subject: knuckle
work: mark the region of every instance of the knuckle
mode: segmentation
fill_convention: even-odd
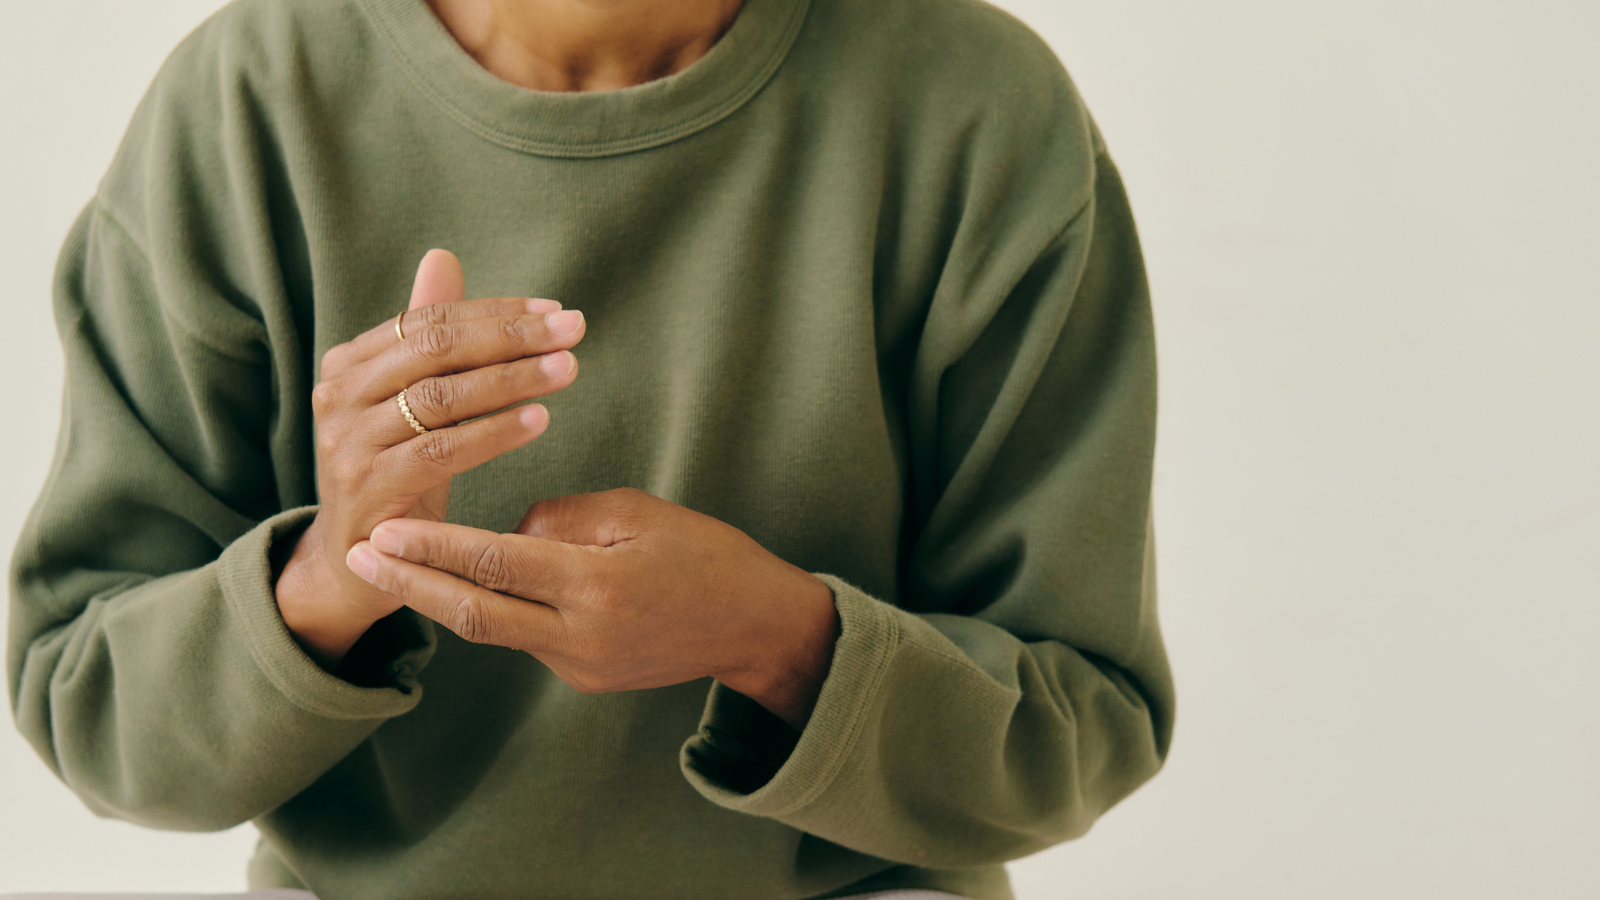
[[[489,628],[482,604],[472,594],[463,594],[457,598],[448,611],[444,624],[453,632],[465,640],[475,643],[485,643],[489,637]]]
[[[441,419],[451,422],[455,421],[453,411],[458,401],[454,384],[450,379],[436,377],[424,379],[411,386],[407,391],[408,402],[414,409],[419,406]]]
[[[643,506],[652,496],[639,489],[631,487],[621,487],[606,491],[605,499],[612,508],[619,511],[633,510]]]
[[[509,342],[516,345],[521,345],[529,339],[529,329],[526,322],[521,317],[507,317],[502,319],[500,325],[503,337]]]
[[[341,344],[333,347],[324,353],[321,359],[319,370],[323,378],[327,378],[345,368],[351,351],[347,344]]]
[[[448,304],[430,304],[410,310],[405,314],[413,317],[418,326],[422,327],[446,324],[450,320]]]
[[[453,330],[442,325],[430,324],[419,330],[416,336],[417,341],[415,352],[420,356],[430,360],[439,360],[449,357],[454,350],[455,338]]]
[[[650,502],[654,499],[652,495],[636,488],[624,487],[606,491],[602,502],[608,518],[613,526],[621,532],[636,532],[645,528],[648,524],[650,516]]]
[[[519,533],[533,537],[541,537],[547,533],[549,520],[552,511],[561,498],[549,498],[535,502],[527,510],[517,530]]]
[[[516,365],[501,365],[490,370],[493,375],[495,389],[507,392],[520,392],[529,381],[529,375],[526,368]]]
[[[504,592],[511,587],[511,575],[507,551],[498,543],[492,542],[485,545],[470,567],[470,579],[477,584],[490,590]]]
[[[439,429],[414,438],[409,442],[418,458],[431,465],[448,468],[456,459],[459,453],[459,442],[451,433],[449,429]]]
[[[316,428],[316,444],[319,456],[330,459],[335,457],[341,443],[338,435],[331,428]]]
[[[333,409],[338,393],[331,380],[324,380],[317,383],[311,391],[311,403],[314,416],[324,416]]]

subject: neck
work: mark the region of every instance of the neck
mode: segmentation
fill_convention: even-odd
[[[706,54],[734,22],[743,0],[426,0],[460,45],[485,69],[506,82],[538,91],[604,91],[642,84],[681,71]]]

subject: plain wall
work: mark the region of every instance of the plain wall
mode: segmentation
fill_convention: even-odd
[[[1180,686],[1179,732],[1167,770],[1082,838],[1014,865],[1020,898],[1579,898],[1600,883],[1600,249],[1600,5],[1591,1],[1085,2],[1002,0],[1057,48],[1095,113],[1128,184],[1152,276],[1163,370],[1156,508],[1164,623]],[[106,166],[134,105],[166,52],[219,3],[214,0],[3,0],[0,9],[0,258],[4,289],[0,389],[0,545],[8,551],[47,469],[58,415],[60,360],[48,305],[49,278],[62,237]],[[0,890],[240,890],[253,831],[171,836],[92,818],[9,727],[0,729]]]

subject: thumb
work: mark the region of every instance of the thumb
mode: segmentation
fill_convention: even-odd
[[[424,256],[417,271],[408,308],[413,309],[433,304],[465,300],[464,274],[459,259],[451,252],[441,249],[432,249]]]

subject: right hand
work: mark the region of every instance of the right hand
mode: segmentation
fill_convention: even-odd
[[[333,668],[370,625],[399,608],[400,601],[349,572],[345,554],[380,522],[403,516],[443,520],[451,477],[534,440],[548,427],[548,411],[539,403],[506,410],[511,404],[552,393],[573,382],[577,361],[568,350],[585,335],[582,315],[548,299],[494,298],[466,301],[460,262],[448,251],[432,250],[421,261],[403,324],[405,341],[398,339],[392,319],[326,352],[313,397],[320,510],[298,542],[275,587],[284,622],[305,650],[325,668]],[[403,388],[414,416],[429,432],[418,434],[404,418],[395,399]]]

